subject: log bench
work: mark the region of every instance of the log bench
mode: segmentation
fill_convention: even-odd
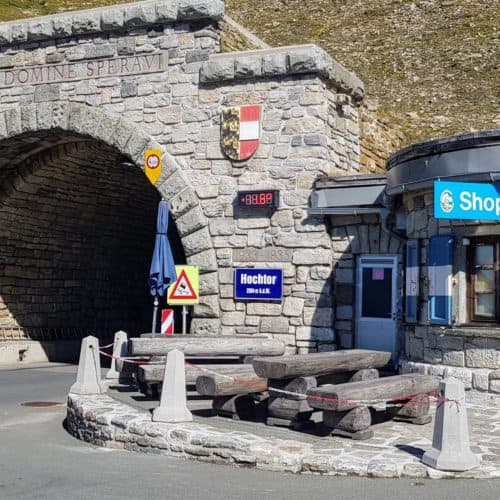
[[[154,396],[158,394],[163,378],[165,363],[160,356],[166,356],[172,349],[181,349],[194,365],[186,364],[186,384],[194,384],[199,375],[209,376],[212,371],[224,375],[234,375],[236,380],[246,375],[257,379],[251,364],[243,364],[251,362],[254,356],[276,356],[284,354],[285,346],[282,341],[264,336],[208,336],[178,335],[153,337],[147,335],[129,340],[129,351],[132,356],[151,356],[161,360],[159,364],[139,366],[136,376],[139,388],[143,392]],[[253,408],[256,400],[262,399],[262,393],[268,386],[261,381],[259,386],[250,392],[243,387],[225,385],[225,390],[221,389],[228,378],[220,377],[212,382],[215,389],[210,389],[212,383],[207,380],[200,382],[200,391],[207,391],[199,393],[214,398],[213,408],[219,414],[244,417],[253,414]],[[232,358],[236,358],[239,364],[226,364]],[[209,358],[210,364],[201,364]]]
[[[196,385],[196,379],[201,375],[212,372],[223,373],[221,374],[234,373],[238,370],[242,373],[250,372],[255,373],[251,364],[231,363],[229,364],[225,363],[217,364],[214,359],[209,363],[202,363],[196,359],[187,360],[185,368],[186,386]],[[161,392],[161,386],[163,382],[165,369],[165,357],[160,357],[163,358],[148,364],[139,365],[136,374],[137,384],[142,392],[147,393],[153,397],[157,397]]]
[[[218,373],[211,372],[199,375],[196,380],[196,389],[199,394],[214,397],[212,407],[216,414],[236,419],[255,420],[261,407],[267,406],[267,379],[259,377],[254,371],[252,365],[239,365],[239,367],[248,367],[246,370],[236,369],[232,372],[221,373],[218,369]]]
[[[171,350],[176,349],[183,351],[186,357],[233,357],[262,356],[281,356],[285,350],[285,346],[283,342],[273,338],[254,336],[207,336],[185,335],[171,335],[166,336],[130,338],[128,347],[131,356],[163,356],[168,354]]]
[[[195,385],[197,379],[200,375],[204,375],[208,373],[213,372],[224,374],[234,374],[235,372],[244,373],[255,373],[251,364],[196,364],[192,364],[188,362],[185,368],[186,385]],[[141,383],[158,384],[163,382],[165,367],[165,361],[155,364],[147,364],[139,366],[137,375],[138,379]]]
[[[305,395],[321,384],[373,379],[379,376],[377,368],[385,366],[389,361],[391,353],[387,352],[357,349],[339,351],[263,358],[255,357],[252,363],[256,374],[263,378],[267,378],[269,395],[267,424],[290,427],[299,430],[311,424],[310,418],[315,408],[310,405]]]
[[[256,419],[257,405],[261,405],[267,386],[267,380],[257,376],[251,364],[206,364],[202,363],[194,364],[188,362],[185,367],[186,385],[195,385],[197,391],[200,395],[213,398],[212,408],[218,415],[231,417],[235,419]],[[137,381],[141,391],[153,397],[157,397],[161,392],[165,369],[165,362],[159,364],[151,364],[138,366]]]
[[[408,421],[415,424],[427,424],[431,419],[429,412],[430,403],[428,394],[437,391],[439,387],[440,378],[435,376],[416,374],[404,374],[376,379],[336,384],[331,384],[309,389],[306,396],[308,404],[313,408],[323,410],[323,424],[331,429],[331,434],[360,439],[367,439],[373,436],[372,423],[372,414],[369,408],[374,405],[374,401],[381,401],[391,405],[387,411],[392,418]]]

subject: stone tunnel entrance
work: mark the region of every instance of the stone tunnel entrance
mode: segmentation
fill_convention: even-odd
[[[76,134],[47,132],[15,136],[0,142],[0,339],[30,338],[37,340],[51,340],[82,337],[91,334],[104,338],[112,335],[115,330],[123,329],[133,336],[151,329],[152,301],[146,284],[155,234],[157,206],[160,196],[139,168],[116,149],[97,140]],[[175,262],[180,264],[186,261],[174,221],[170,219],[169,239],[172,244]]]

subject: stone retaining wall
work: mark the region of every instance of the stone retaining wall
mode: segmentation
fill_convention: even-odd
[[[333,450],[331,445],[315,446],[303,442],[259,436],[245,432],[235,431],[223,431],[197,422],[168,424],[153,422],[148,414],[116,401],[105,395],[81,396],[69,393],[66,427],[71,434],[80,439],[98,446],[114,449],[122,449],[135,452],[162,455],[166,454],[219,464],[229,464],[281,472],[304,473],[331,475],[349,475],[386,478],[392,477],[418,478],[469,477],[479,478],[498,477],[498,472],[494,466],[484,464],[481,469],[462,473],[446,473],[428,468],[407,452],[396,460],[374,456],[354,450],[350,453],[344,453],[336,446]],[[351,447],[352,441],[347,440],[347,447]]]
[[[80,340],[47,340],[43,341],[27,339],[21,340],[14,340],[7,338],[10,341],[3,341],[0,338],[0,365],[16,366],[25,365],[32,363],[44,363],[52,361],[55,359],[59,362],[68,363],[74,363],[78,360],[81,344]]]
[[[493,394],[500,394],[500,370],[466,368],[446,365],[444,364],[431,364],[419,361],[411,361],[404,358],[400,360],[400,373],[419,373],[433,375],[443,377],[454,377],[462,381],[466,390],[474,389],[476,391]],[[472,398],[478,398],[479,394],[472,394]]]

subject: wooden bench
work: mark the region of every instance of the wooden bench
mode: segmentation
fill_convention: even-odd
[[[196,381],[199,376],[208,374],[212,372],[231,375],[237,373],[255,373],[251,364],[216,364],[212,363],[208,364],[192,364],[188,362],[185,368],[186,385],[195,385]],[[162,384],[164,377],[165,365],[165,361],[158,363],[140,365],[137,372],[137,378],[140,383],[157,384]]]
[[[253,336],[206,336],[184,335],[132,338],[129,341],[129,351],[132,356],[158,356],[167,355],[171,350],[176,349],[182,350],[186,357],[228,357],[267,356],[281,356],[285,350],[285,346],[283,342],[273,338]]]
[[[346,382],[352,380],[365,380],[379,377],[377,368],[385,366],[389,362],[390,353],[386,352],[356,349],[339,351],[263,358],[255,357],[252,363],[257,375],[268,380],[269,398],[267,424],[291,427],[295,429],[299,429],[310,424],[310,418],[314,410],[305,397],[306,393],[321,384]]]
[[[255,400],[261,398],[261,393],[268,385],[261,384],[250,392],[246,386],[228,388],[232,384],[225,384],[224,395],[221,391],[220,379],[227,381],[229,376],[233,374],[237,381],[243,376],[248,375],[253,378],[257,378],[251,364],[244,364],[252,360],[254,356],[270,356],[283,355],[285,348],[284,342],[271,338],[260,336],[219,336],[215,337],[184,335],[163,336],[153,338],[149,335],[130,339],[129,344],[129,352],[134,356],[152,356],[159,360],[159,364],[143,365],[139,366],[136,375],[138,385],[141,392],[155,397],[159,394],[165,368],[165,362],[161,357],[167,355],[172,349],[180,349],[191,362],[186,364],[186,384],[195,384],[199,375],[214,375],[213,371],[226,376],[213,381],[214,390],[210,389],[212,382],[204,379],[199,387],[203,394],[214,398],[213,407],[217,413],[227,415],[235,411],[237,415],[252,414],[251,408]],[[226,364],[229,359],[236,358],[237,364]],[[210,359],[210,364],[202,364],[206,359]]]
[[[257,376],[251,364],[212,364],[201,363],[193,364],[188,362],[185,367],[186,385],[195,385],[197,391],[200,395],[213,398],[212,407],[218,415],[244,419],[254,419],[256,415],[256,406],[262,402],[264,393],[267,389],[267,380]],[[142,392],[154,398],[159,396],[164,377],[165,367],[165,362],[161,363],[142,365],[137,370],[137,383]]]
[[[372,423],[372,414],[369,407],[375,405],[375,401],[385,402],[391,405],[388,412],[392,418],[397,418],[417,424],[424,424],[430,421],[429,409],[430,403],[428,394],[437,391],[439,387],[440,377],[417,374],[404,374],[376,379],[337,384],[331,384],[309,389],[306,394],[308,404],[315,409],[323,410],[323,423],[332,430],[332,434],[350,437],[354,439],[366,439],[373,436]]]
[[[213,397],[264,392],[267,390],[267,379],[259,377],[254,371],[251,365],[248,365],[250,369],[243,371],[237,369],[232,372],[220,373],[208,373],[199,375],[196,380],[196,389],[199,394]]]
[[[252,365],[238,365],[242,367],[248,366],[249,370],[235,369],[233,373],[227,372],[222,374],[219,369],[217,374],[213,372],[200,375],[196,380],[196,389],[199,394],[213,397],[212,407],[216,414],[229,417],[236,419],[255,420],[260,410],[264,409],[267,404],[267,379],[262,378],[255,374]]]

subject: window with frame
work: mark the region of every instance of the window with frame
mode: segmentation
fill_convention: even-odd
[[[500,279],[499,273],[500,269],[500,238],[489,237],[471,239],[468,256],[469,267],[468,280],[468,301],[469,317],[471,322],[481,322],[496,323],[500,322],[500,294],[497,290],[497,285]]]

